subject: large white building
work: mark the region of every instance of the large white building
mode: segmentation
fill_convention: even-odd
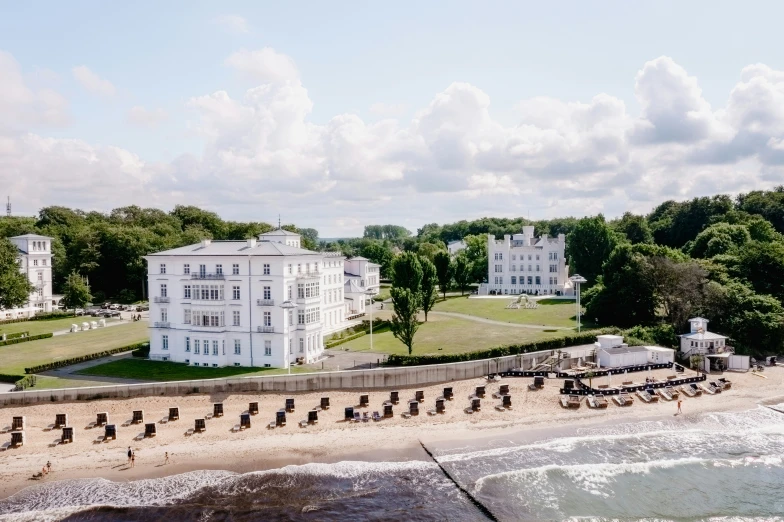
[[[364,286],[346,285],[344,257],[338,254],[314,252],[301,248],[300,235],[282,230],[276,230],[245,241],[216,241],[204,240],[200,243],[157,253],[147,256],[150,300],[151,358],[211,367],[228,366],[284,367],[299,360],[309,364],[323,355],[325,337],[350,325],[349,321],[365,314],[365,293],[369,287],[366,274]]]
[[[524,226],[521,234],[505,235],[503,240],[496,240],[492,234],[488,234],[488,282],[480,286],[479,294],[508,294],[563,295],[572,293],[572,286],[568,278],[568,266],[565,259],[565,251],[566,243],[564,234],[559,234],[555,239],[544,235],[539,238],[534,238],[534,226]]]
[[[0,319],[13,319],[30,317],[38,313],[51,312],[61,296],[54,296],[52,286],[52,252],[51,248],[52,238],[33,234],[27,234],[8,238],[16,247],[18,251],[17,261],[21,272],[27,275],[30,282],[34,287],[27,303],[18,308],[0,310]]]
[[[348,285],[353,282],[359,288],[374,295],[378,294],[380,289],[380,265],[372,262],[365,258],[360,256],[355,256],[345,260],[344,269],[345,284]]]

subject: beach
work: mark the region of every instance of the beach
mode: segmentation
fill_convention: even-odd
[[[621,408],[611,403],[606,410],[590,410],[584,402],[578,410],[565,410],[558,405],[560,380],[547,380],[544,390],[528,391],[529,378],[505,378],[496,384],[477,379],[416,388],[426,394],[419,415],[406,420],[400,416],[416,389],[399,389],[400,403],[395,406],[395,417],[377,422],[344,422],[344,407],[358,405],[360,394],[369,394],[369,406],[358,411],[383,412],[382,403],[389,398],[389,391],[330,391],[296,394],[231,394],[141,398],[46,404],[24,407],[8,407],[0,410],[0,425],[10,424],[12,416],[26,416],[25,446],[0,453],[0,498],[4,499],[26,487],[66,480],[100,478],[119,483],[185,474],[203,470],[218,470],[241,474],[316,463],[363,462],[403,463],[431,461],[419,443],[437,449],[436,457],[466,446],[476,447],[479,441],[519,440],[528,432],[541,438],[561,436],[570,431],[664,420],[679,425],[713,412],[743,411],[754,408],[763,401],[784,402],[775,398],[784,394],[784,368],[767,368],[762,377],[749,373],[724,373],[732,383],[732,388],[720,394],[689,398],[681,394],[683,414],[675,416],[676,402],[644,403],[637,397],[632,407]],[[156,437],[134,440],[145,428],[141,425],[121,426],[131,419],[133,410],[144,410],[145,422],[158,422],[173,405],[180,408],[180,420],[157,425]],[[67,413],[76,438],[72,444],[50,446],[61,432],[47,429],[58,413]],[[100,411],[108,413],[109,421],[117,425],[117,440],[95,443],[103,428],[86,429]],[[224,416],[206,421],[206,432],[185,436],[185,431],[194,426],[194,420],[212,412],[215,402],[223,402]],[[268,430],[267,426],[288,398],[295,398],[295,412],[287,414],[287,426]],[[299,421],[307,418],[307,411],[319,405],[321,397],[330,397],[331,409],[319,412],[319,423],[301,429]],[[501,383],[509,386],[514,408],[501,412],[492,407],[501,402],[491,397]],[[484,385],[488,391],[480,412],[468,415],[464,411],[476,386]],[[251,417],[252,427],[240,432],[232,431],[251,401],[259,401],[259,414]],[[446,414],[427,415],[445,386],[453,386],[454,400],[446,402]],[[28,480],[49,460],[53,471],[42,481]],[[648,372],[625,375],[624,380],[644,381]],[[126,453],[130,445],[135,454],[135,467],[128,466]],[[672,370],[658,370],[652,375],[664,379]],[[605,383],[605,377],[594,380],[594,385]],[[169,464],[164,464],[164,453],[169,452]]]

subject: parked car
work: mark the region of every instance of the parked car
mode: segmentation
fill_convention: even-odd
[[[137,306],[133,305],[128,305],[125,309],[126,311],[133,312],[137,311]]]
[[[137,307],[137,311],[141,312],[144,311],[149,311],[149,306],[145,305],[141,305]]]
[[[79,316],[81,316],[85,314],[85,313],[84,309],[78,308],[74,310],[74,315]]]
[[[105,311],[103,315],[107,318],[112,317],[121,317],[121,314],[119,310],[108,310],[110,311]]]
[[[110,310],[117,310],[119,309],[119,305],[117,304],[111,304],[109,307]]]

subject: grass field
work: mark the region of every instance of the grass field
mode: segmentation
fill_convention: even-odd
[[[127,358],[84,369],[78,372],[79,375],[90,375],[150,381],[175,381],[199,379],[221,378],[237,376],[250,376],[273,375],[286,373],[285,369],[276,368],[238,367],[231,366],[227,367],[211,368],[190,366],[183,363],[166,362]],[[292,373],[314,372],[312,368],[295,367],[291,369]]]
[[[57,360],[100,352],[106,350],[149,340],[148,324],[143,321],[64,335],[4,347],[0,347],[0,373],[24,375],[24,368]]]
[[[535,309],[508,309],[504,308],[515,298],[511,297],[509,299],[493,298],[478,299],[458,298],[449,298],[436,304],[434,308],[435,311],[453,312],[499,321],[512,323],[567,327],[576,327],[576,312],[574,300],[546,299],[538,301],[539,308]],[[583,327],[591,327],[592,323],[582,319]]]
[[[470,320],[441,316],[430,315],[428,322],[422,324],[416,334],[413,349],[413,354],[431,354],[458,353],[535,340],[566,335],[567,331],[548,332],[543,330],[515,327],[507,327],[481,324]],[[391,331],[373,335],[373,352],[393,354],[408,354],[407,347],[393,336]],[[348,349],[352,351],[370,351],[370,336],[366,335],[357,339],[341,345],[335,349]]]
[[[68,330],[72,324],[80,324],[86,321],[93,321],[98,319],[89,317],[75,317],[59,319],[35,321],[27,321],[0,325],[0,334],[4,333],[9,334],[28,331],[31,336],[46,333],[64,330]],[[106,319],[107,324],[111,321],[116,321],[119,319]]]
[[[108,382],[94,381],[79,379],[65,378],[49,376],[38,376],[35,387],[30,390],[35,391],[50,389],[90,387],[112,385],[113,383]]]

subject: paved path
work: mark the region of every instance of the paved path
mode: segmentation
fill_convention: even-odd
[[[554,326],[546,325],[528,324],[507,322],[499,321],[461,313],[437,311],[434,310],[429,312],[429,315],[438,315],[452,317],[488,324],[511,327],[534,329],[545,329],[568,330],[573,330],[573,327]]]

